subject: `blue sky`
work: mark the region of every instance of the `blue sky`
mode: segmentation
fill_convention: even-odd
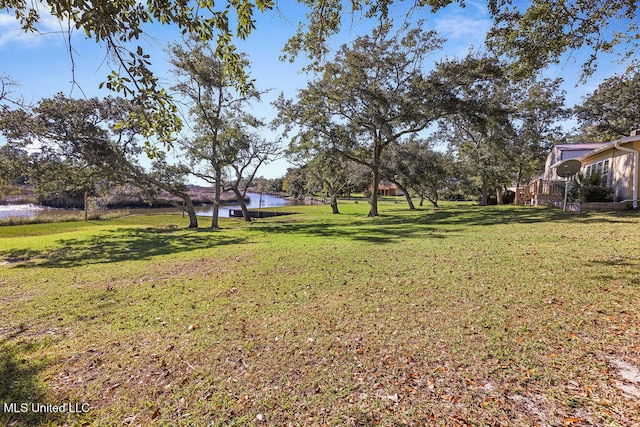
[[[25,34],[21,32],[13,15],[0,11],[0,75],[8,76],[20,85],[14,89],[14,96],[23,96],[27,102],[35,102],[61,92],[74,97],[102,97],[111,94],[106,90],[97,88],[110,72],[104,48],[85,36],[81,30],[72,33],[71,44],[74,51],[72,63],[67,37],[61,33],[61,24],[54,19],[45,17],[40,28],[42,34]],[[282,92],[289,98],[295,97],[296,90],[304,87],[309,77],[299,71],[303,65],[303,58],[294,64],[277,60],[288,38],[294,34],[299,21],[305,19],[305,9],[294,0],[279,0],[279,11],[270,11],[257,17],[256,29],[245,42],[238,42],[239,49],[247,53],[252,63],[252,74],[259,89],[271,89],[260,104],[254,105],[254,114],[268,120],[276,114],[270,103]],[[445,57],[463,57],[471,47],[482,48],[486,31],[492,26],[486,7],[486,1],[468,1],[466,7],[451,6],[433,15],[426,9],[417,9],[410,17],[412,22],[425,17],[427,27],[435,29],[447,40],[442,51],[428,59],[425,65],[428,69],[435,60]],[[571,106],[596,88],[603,79],[623,71],[623,66],[605,59],[601,61],[598,73],[585,83],[578,86],[582,52],[564,57],[561,63],[545,72],[547,77],[564,77],[564,88],[567,92],[567,105]],[[148,28],[150,36],[141,41],[143,48],[151,54],[155,72],[168,87],[172,85],[164,50],[167,44],[176,38],[178,32],[168,27],[155,25]],[[334,48],[369,31],[372,23],[355,17],[346,17],[343,32],[332,41]],[[278,161],[264,167],[258,174],[273,178],[285,175],[288,162]],[[408,6],[401,2],[390,12],[398,20],[405,19]],[[77,85],[70,83],[75,78]]]

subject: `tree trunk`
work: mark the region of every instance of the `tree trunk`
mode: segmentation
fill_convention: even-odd
[[[380,178],[380,173],[379,168],[373,168],[372,173],[373,171],[372,188],[372,192],[370,200],[370,210],[367,217],[373,217],[378,216],[378,186]]]
[[[522,173],[523,166],[520,163],[519,170],[517,176],[516,183],[516,187],[515,196],[513,204],[517,206],[525,204],[524,203],[524,201],[521,201],[521,196],[520,191],[522,180],[523,171]],[[526,189],[530,183],[530,179],[525,186]]]
[[[498,188],[496,191],[496,195],[497,205],[502,205],[504,204],[503,199],[503,193],[502,189]]]
[[[330,202],[333,214],[338,214],[340,213],[338,207],[337,193],[333,193],[331,196]]]
[[[422,207],[424,203],[424,194],[420,193],[420,195],[419,206]]]
[[[197,217],[193,203],[191,199],[187,197],[187,198],[184,199],[187,212],[189,216],[189,228],[198,228],[198,221]]]
[[[399,190],[403,192],[407,201],[410,210],[414,210],[416,209],[408,190],[402,186],[402,184],[396,181],[392,181],[398,188]]]
[[[482,178],[481,196],[480,205],[483,206],[487,206],[488,204],[488,183],[486,178]]]
[[[248,209],[247,208],[246,203],[243,196],[237,187],[235,187],[232,189],[240,205],[243,215],[244,220],[250,222],[251,220]]]
[[[414,210],[416,209],[414,204],[410,195],[407,191],[403,190],[402,191],[404,192],[406,200],[407,200],[409,207],[410,210]]]
[[[84,221],[87,222],[88,220],[88,193],[86,190],[84,193]]]
[[[141,175],[134,171],[133,177],[138,181],[147,185],[151,185],[164,190],[173,195],[183,200],[183,207],[188,213],[190,222],[189,224],[189,228],[198,228],[198,220],[192,200],[187,192],[176,188],[144,174]],[[174,203],[176,207],[181,207],[178,203]]]
[[[213,209],[211,227],[213,229],[219,229],[219,210],[221,202],[222,184],[221,186],[222,173],[220,169],[216,169],[215,174],[216,172],[216,178],[214,186],[215,189],[214,194]]]

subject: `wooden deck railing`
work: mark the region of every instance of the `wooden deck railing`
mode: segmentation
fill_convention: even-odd
[[[564,194],[564,190],[565,182],[561,180],[548,180],[538,179],[531,182],[529,185],[519,188],[520,193],[515,197],[519,204],[540,205],[544,205],[562,198]]]

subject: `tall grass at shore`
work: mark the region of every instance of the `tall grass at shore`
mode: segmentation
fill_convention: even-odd
[[[32,217],[12,216],[5,218],[0,218],[0,226],[9,226],[31,224],[39,224],[60,222],[81,221],[85,220],[85,215],[84,211],[68,211],[63,214],[49,215],[39,215]],[[107,220],[124,217],[129,215],[130,211],[126,209],[116,209],[114,210],[106,210],[94,211],[87,215],[86,219],[91,220]]]

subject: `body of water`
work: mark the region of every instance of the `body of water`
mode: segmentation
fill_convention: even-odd
[[[0,205],[0,219],[12,217],[22,217],[31,218],[35,217],[39,214],[43,214],[46,209],[40,206],[31,204],[26,204],[22,205]]]
[[[64,214],[71,211],[62,209],[53,209],[31,204],[26,205],[0,205],[0,219],[12,217],[34,218],[40,215],[45,215],[47,216]],[[249,200],[246,207],[253,209],[278,207],[298,204],[297,202],[282,198],[266,194],[252,193],[247,193]],[[176,213],[176,208],[144,208],[142,209],[130,209],[131,212],[150,213],[159,213],[163,212],[172,213]],[[239,210],[241,205],[224,205],[220,207],[219,217],[229,217],[229,210]],[[196,208],[197,214],[203,216],[212,216],[212,206],[201,206]]]
[[[293,205],[297,204],[297,202],[287,199],[266,194],[252,193],[247,193],[249,200],[247,204],[247,209],[252,209],[269,208]],[[229,217],[229,210],[237,210],[242,209],[238,203],[237,205],[224,205],[220,207],[219,214],[220,217]],[[211,206],[207,206],[203,207],[196,208],[198,215],[208,216],[212,216],[213,210]]]

